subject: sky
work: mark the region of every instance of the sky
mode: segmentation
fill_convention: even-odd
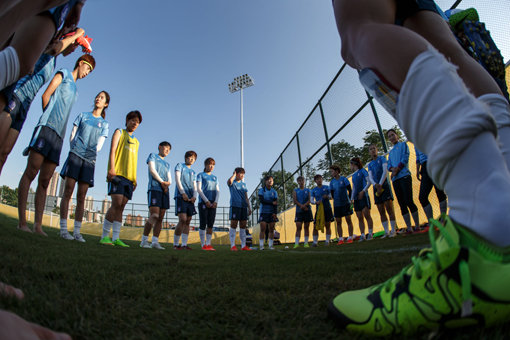
[[[164,0],[128,1],[88,0],[83,10],[80,25],[92,39],[93,55],[96,59],[96,69],[87,77],[77,82],[79,97],[71,112],[61,157],[62,166],[69,151],[69,135],[72,123],[79,113],[92,110],[94,97],[102,90],[109,91],[111,99],[106,118],[110,124],[110,137],[115,129],[124,127],[126,113],[135,109],[141,111],[144,119],[135,133],[140,142],[138,165],[138,186],[132,202],[145,204],[148,178],[146,161],[149,154],[156,151],[160,141],[170,141],[172,149],[167,159],[173,169],[178,162],[183,162],[186,150],[194,150],[199,155],[194,170],[201,173],[205,158],[212,157],[216,160],[215,172],[220,182],[220,206],[227,206],[230,198],[226,181],[240,162],[239,93],[231,94],[227,85],[238,75],[249,74],[256,84],[244,91],[244,133],[246,181],[250,193],[257,187],[262,172],[270,168],[315,105],[343,63],[340,54],[340,44],[330,0],[298,0],[251,1],[243,0],[202,0],[190,1]],[[510,56],[508,15],[510,11],[510,1],[464,0],[460,8],[476,6],[507,62]],[[22,131],[0,177],[0,185],[16,187],[27,160],[20,154],[28,144],[41,112],[42,89],[33,103]],[[107,193],[106,177],[110,138],[109,138],[97,157],[95,183],[88,193],[100,201]],[[59,56],[56,68],[72,68],[80,54],[78,50],[66,58]],[[445,10],[455,1],[442,0],[437,3]]]

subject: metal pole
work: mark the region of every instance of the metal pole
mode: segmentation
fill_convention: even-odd
[[[325,120],[322,104],[323,103],[319,102],[319,107],[323,124],[324,131],[327,145],[328,153],[329,156],[328,159],[330,167],[333,163],[333,160],[330,145],[330,143],[327,130],[327,126]]]
[[[245,168],[244,167],[244,145],[243,126],[243,89],[241,86],[240,93],[240,147],[241,163],[241,167]]]
[[[303,176],[302,161],[300,146],[299,137],[299,135],[296,131],[296,139],[298,152],[299,162],[299,166],[300,176]]]

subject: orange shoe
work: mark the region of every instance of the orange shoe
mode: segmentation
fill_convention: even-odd
[[[252,249],[247,246],[244,247],[240,249],[243,251],[251,251]]]
[[[344,244],[344,240],[342,239],[339,241],[338,241],[337,245],[343,245]]]
[[[353,240],[350,236],[345,243],[349,244],[353,243]]]
[[[232,246],[230,250],[233,251],[238,251],[238,250],[236,246],[233,246],[233,248]]]
[[[214,249],[211,245],[207,245],[209,251],[216,251],[216,249]]]

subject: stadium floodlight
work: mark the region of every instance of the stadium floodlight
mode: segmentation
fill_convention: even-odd
[[[244,146],[243,123],[243,89],[254,85],[254,81],[248,74],[244,74],[244,75],[236,77],[233,82],[228,85],[230,93],[234,93],[240,90],[240,143],[241,163],[241,167],[244,167]]]

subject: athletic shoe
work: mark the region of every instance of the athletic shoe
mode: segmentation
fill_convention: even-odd
[[[347,330],[363,333],[369,336],[386,337],[398,335],[409,335],[419,332],[436,330],[440,328],[453,328],[467,326],[485,327],[507,322],[510,318],[510,247],[504,248],[495,247],[471,232],[447,218],[445,225],[435,220],[430,220],[434,227],[428,231],[432,248],[421,250],[418,257],[413,257],[412,262],[398,274],[385,282],[361,290],[345,292],[337,296],[328,306],[329,315]]]
[[[414,232],[415,231],[411,228],[412,229],[407,229],[404,234],[407,235],[413,234]]]
[[[86,241],[81,234],[75,234],[73,235],[74,239],[75,240],[79,242],[85,243]]]
[[[140,246],[142,248],[151,248],[151,244],[147,241],[141,241]]]
[[[161,250],[165,250],[165,248],[161,246],[159,242],[152,242],[150,246],[150,248]]]
[[[66,232],[60,232],[60,237],[66,240],[74,240],[74,238],[69,232],[65,231]]]
[[[390,238],[393,238],[397,236],[397,233],[394,231],[392,231],[389,235]]]
[[[366,241],[366,238],[364,234],[363,234],[359,237],[358,242],[361,242]]]
[[[293,247],[293,249],[299,248],[299,244],[295,244]]]
[[[308,248],[311,246],[307,243],[305,243],[304,246],[304,248]]]
[[[343,245],[345,243],[343,239],[343,238],[339,240],[337,244],[338,245]]]
[[[238,251],[238,248],[235,246],[233,246],[233,248],[232,246],[230,250],[233,251]]]
[[[242,247],[241,250],[244,251],[251,251],[252,249],[250,247],[246,246],[244,247]]]
[[[210,248],[207,250],[212,251],[216,251],[216,249],[211,246],[213,245],[209,245],[206,247]]]
[[[182,249],[181,245],[174,245],[173,248],[175,250],[182,250]]]
[[[192,250],[192,248],[191,247],[187,245],[184,245],[180,248],[183,250]]]
[[[259,250],[263,251],[265,248],[264,247],[260,247]]]
[[[353,238],[349,237],[346,241],[345,243],[350,244],[354,243],[353,242]]]
[[[268,247],[269,250],[274,250],[276,249],[272,246]]]
[[[373,239],[373,238],[372,234],[368,233],[366,237],[367,242],[368,241]]]
[[[381,235],[381,239],[383,239],[391,236],[387,233],[385,233],[382,237]]]
[[[207,251],[210,249],[207,247],[209,246],[205,245],[201,247],[202,250]]]
[[[329,242],[324,242],[324,246],[329,246]]]
[[[113,243],[111,239],[108,236],[103,238],[98,242],[101,244],[105,245],[109,245],[113,246]]]
[[[130,247],[129,245],[125,244],[122,240],[118,239],[117,238],[114,242],[113,240],[113,245],[123,247]]]
[[[311,247],[318,247],[317,243],[312,243]]]

